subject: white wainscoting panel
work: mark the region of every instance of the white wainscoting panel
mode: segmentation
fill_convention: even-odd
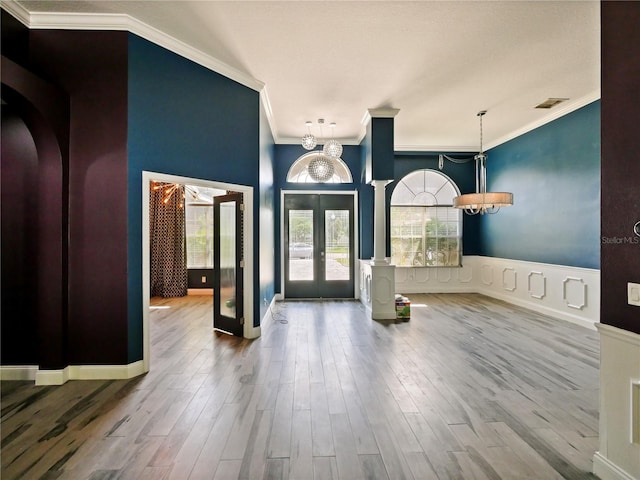
[[[593,456],[593,472],[602,480],[627,480],[640,479],[640,445],[632,441],[632,425],[636,419],[632,417],[632,386],[640,381],[640,335],[598,322],[597,327],[600,334],[600,409],[599,436],[599,451]]]
[[[600,270],[574,267],[478,256],[469,259],[484,276],[489,269],[493,271],[493,278],[502,278],[502,285],[488,285],[484,282],[477,282],[478,292],[496,298],[593,329],[600,316]]]
[[[531,271],[528,275],[528,287],[529,295],[533,298],[541,300],[545,297],[546,293],[546,278],[542,272],[536,271]]]
[[[373,265],[371,261],[367,260],[360,260],[360,301],[370,312],[371,318],[379,320],[396,318],[395,303],[396,284],[395,279],[395,271],[396,267],[393,265]]]
[[[600,274],[599,270],[479,256],[464,256],[462,268],[396,267],[396,293],[406,294],[417,293],[479,293],[496,298],[558,318],[582,325],[594,329],[594,324],[599,321],[600,309]]]
[[[511,267],[503,268],[502,272],[503,286],[504,290],[511,292],[515,291],[517,287],[517,273],[515,269]]]

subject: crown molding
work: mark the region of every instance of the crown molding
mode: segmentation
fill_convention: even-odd
[[[0,6],[26,26],[29,27],[30,25],[30,14],[28,10],[24,7],[16,2],[12,0],[3,0],[0,2]]]
[[[584,96],[573,101],[558,109],[552,108],[548,114],[541,118],[503,136],[485,145],[485,150],[489,150],[540,127],[577,110],[601,98],[601,91],[598,89]]]
[[[280,137],[275,143],[279,144],[290,145],[295,145],[301,143],[301,137]],[[335,140],[339,141],[343,145],[358,145],[361,143],[357,139],[349,138],[337,138],[336,136]],[[323,141],[318,140],[318,144],[323,144]]]
[[[145,39],[226,77],[240,84],[259,92],[265,88],[264,83],[237,69],[228,65],[209,55],[133,17],[123,14],[69,13],[47,12],[30,12],[17,2],[13,1],[3,1],[1,7],[31,29],[95,30],[110,31],[126,31],[137,35]]]
[[[377,108],[373,109],[368,109],[364,114],[361,120],[361,125],[366,126],[372,118],[393,118],[399,113],[400,109],[390,108]]]
[[[268,94],[266,84],[260,91],[260,98],[265,114],[274,143],[279,143],[277,133],[277,129],[275,119]]]
[[[451,152],[460,153],[478,153],[478,146],[470,146],[424,145],[395,145],[393,150],[397,152],[418,153],[441,153],[439,152],[447,153]]]

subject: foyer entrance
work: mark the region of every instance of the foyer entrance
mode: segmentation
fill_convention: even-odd
[[[355,197],[351,194],[284,194],[284,290],[286,298],[354,298],[354,261],[354,209]]]

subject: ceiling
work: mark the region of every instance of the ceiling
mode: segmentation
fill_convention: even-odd
[[[62,18],[75,24],[100,25],[106,15],[61,15],[65,13],[125,14],[137,26],[132,31],[152,39],[165,37],[195,58],[211,59],[203,62],[240,82],[262,92],[276,143],[296,143],[307,130],[304,123],[322,118],[337,124],[332,134],[346,144],[360,142],[368,109],[400,109],[395,119],[395,145],[397,150],[477,151],[480,141],[477,111],[488,110],[483,122],[486,149],[600,98],[600,6],[598,1],[319,1],[56,1],[12,1],[9,11],[21,10],[35,28],[58,27]],[[533,108],[551,96],[570,99],[548,111]],[[329,128],[324,127],[324,136],[331,135]],[[45,17],[44,12],[60,12]],[[321,133],[315,125],[312,133]]]

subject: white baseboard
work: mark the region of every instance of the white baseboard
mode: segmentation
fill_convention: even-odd
[[[596,452],[593,457],[593,473],[601,480],[638,480],[637,478],[632,476],[611,462],[606,458],[599,453],[601,452]]]
[[[63,369],[55,370],[37,370],[34,376],[35,384],[39,386],[48,385],[61,385],[70,380],[110,380],[129,379],[145,373],[142,359],[141,360],[127,365],[81,365],[69,366]]]
[[[34,381],[36,378],[36,374],[38,370],[38,366],[0,366],[0,380],[5,381]]]
[[[69,380],[69,367],[65,367],[67,368],[56,370],[38,370],[36,374],[35,383],[36,386],[54,385],[61,385],[65,383]]]

